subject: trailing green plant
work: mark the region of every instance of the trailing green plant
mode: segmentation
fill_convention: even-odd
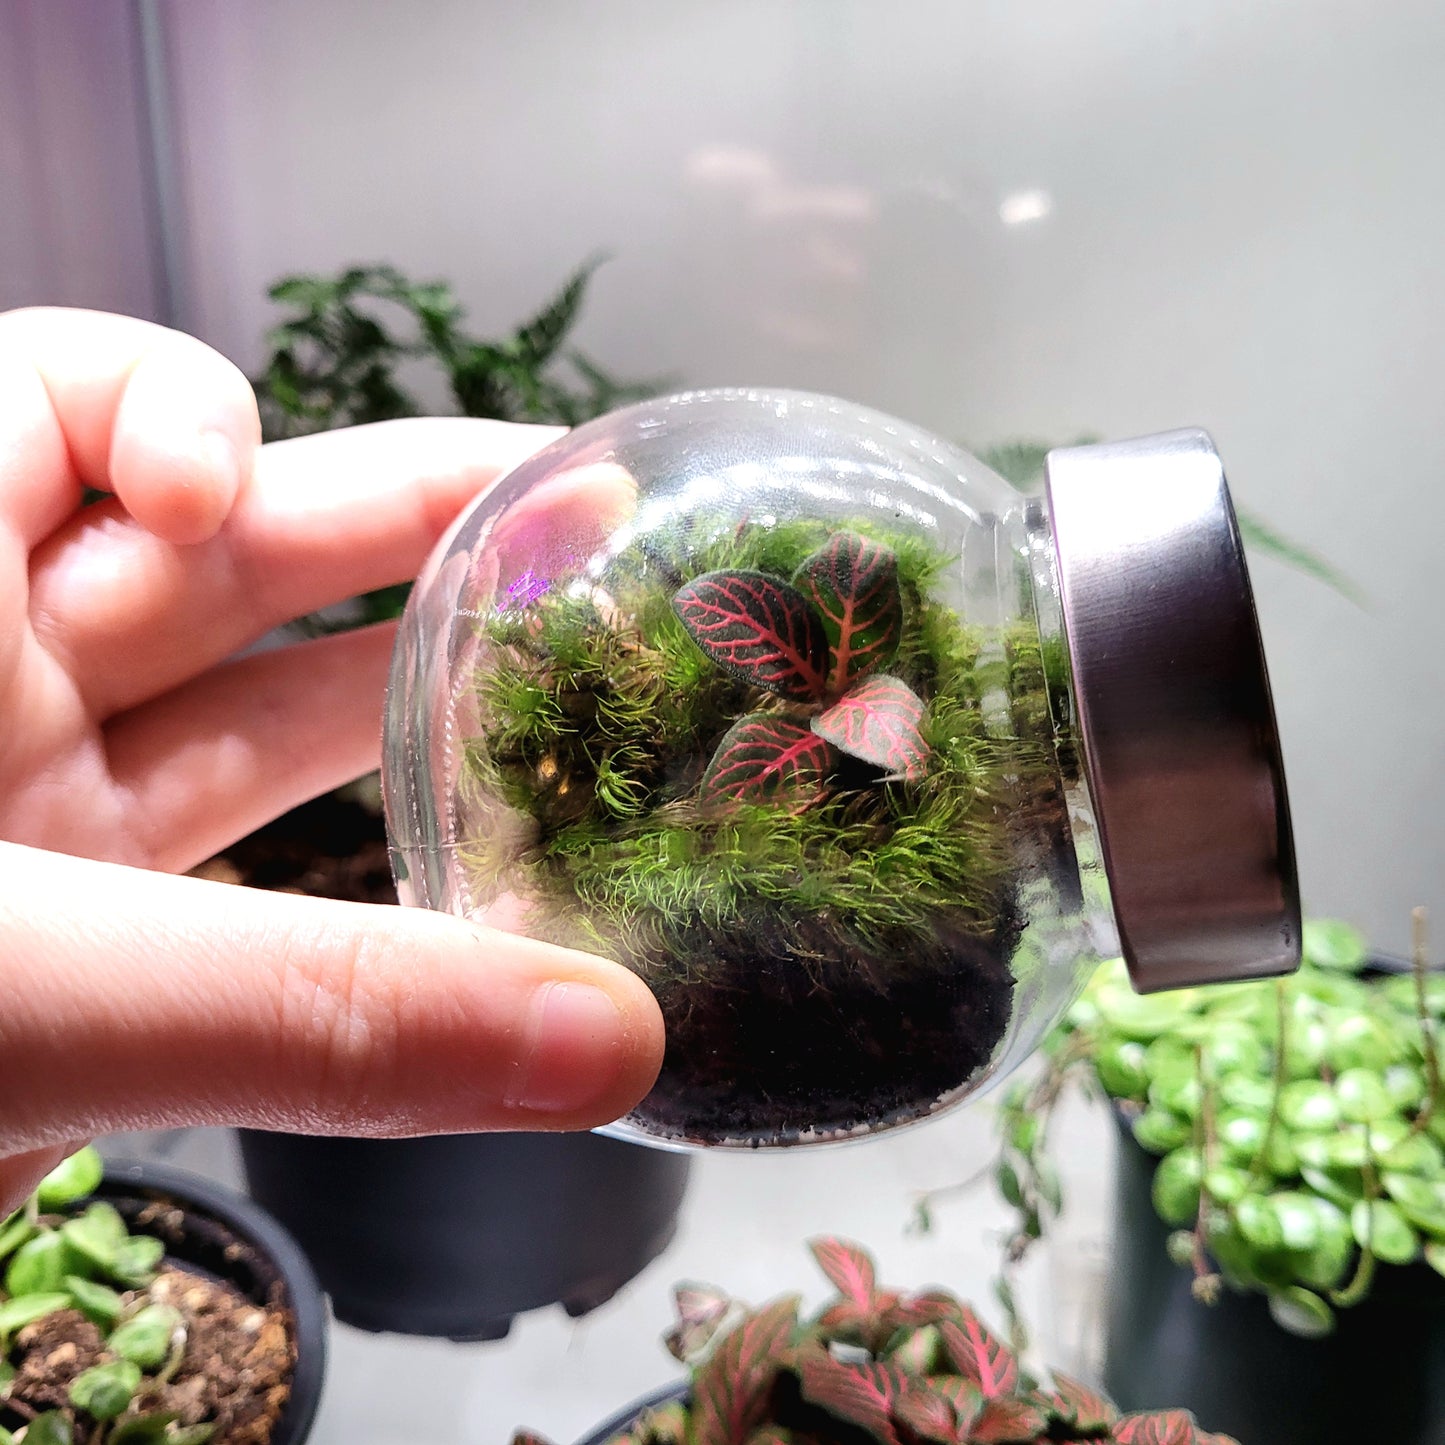
[[[1015,1354],[987,1328],[973,1308],[942,1289],[913,1293],[877,1286],[874,1262],[863,1248],[835,1237],[811,1242],[813,1255],[838,1293],[815,1314],[805,1317],[795,1294],[753,1309],[716,1288],[690,1284],[676,1290],[677,1322],[665,1337],[669,1351],[690,1368],[690,1387],[684,1397],[645,1411],[608,1445],[943,1445],[1022,1445],[1090,1441],[1105,1445],[1231,1445],[1227,1437],[1202,1431],[1186,1411],[1168,1410],[1122,1415],[1104,1396],[1057,1372],[1046,1383],[1030,1377]],[[514,1437],[513,1445],[546,1445],[525,1431]]]
[[[1006,1251],[1005,1298],[1008,1276],[1063,1206],[1058,1177],[1047,1153],[1052,1111],[1071,1081],[1120,1110],[1139,1146],[1158,1157],[1151,1188],[1156,1212],[1175,1231],[1167,1240],[1171,1259],[1194,1274],[1194,1297],[1209,1305],[1227,1288],[1265,1293],[1275,1320],[1288,1331],[1315,1336],[1331,1330],[1335,1312],[1366,1300],[1377,1269],[1424,1264],[1445,1275],[1445,1125],[1438,1037],[1445,1011],[1445,977],[1427,972],[1420,940],[1410,972],[1374,973],[1361,935],[1342,923],[1306,924],[1303,965],[1292,977],[1141,996],[1132,992],[1121,962],[1104,964],[1044,1048],[1044,1070],[1008,1090],[999,1113],[1002,1147],[995,1180],[1018,1217]]]
[[[271,286],[267,295],[289,313],[267,333],[268,356],[254,383],[267,440],[434,412],[412,388],[411,377],[428,370],[446,386],[451,408],[463,416],[574,425],[655,393],[661,382],[621,382],[570,343],[600,257],[582,265],[533,316],[502,337],[481,338],[467,332],[463,310],[447,281],[414,281],[390,265],[351,266],[333,275],[310,273],[285,276]],[[362,622],[398,615],[409,589],[398,587],[367,595],[360,608]]]
[[[173,1376],[183,1357],[187,1336],[184,1317],[172,1304],[153,1301],[147,1291],[156,1279],[165,1248],[159,1238],[132,1232],[111,1204],[98,1200],[76,1209],[101,1184],[102,1164],[94,1149],[79,1150],[46,1178],[23,1208],[0,1225],[0,1266],[4,1270],[0,1301],[0,1445],[69,1445],[82,1437],[92,1445],[204,1445],[216,1431],[215,1423],[181,1424],[176,1413],[146,1408],[147,1393]],[[13,1433],[3,1423],[24,1331],[56,1314],[76,1311],[97,1328],[105,1346],[100,1360],[69,1380],[65,1405],[29,1416]]]

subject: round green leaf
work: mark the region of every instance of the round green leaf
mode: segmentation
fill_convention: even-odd
[[[47,1230],[28,1241],[17,1250],[8,1263],[5,1276],[5,1289],[12,1297],[63,1291],[65,1276],[71,1272],[68,1249],[59,1233]]]
[[[1307,961],[1320,967],[1350,972],[1357,971],[1367,958],[1367,947],[1364,937],[1354,928],[1343,922],[1332,920],[1311,920],[1304,923],[1302,934],[1302,953]]]
[[[1251,1193],[1241,1198],[1235,1208],[1235,1218],[1240,1234],[1252,1247],[1263,1252],[1273,1252],[1283,1247],[1284,1240],[1278,1213],[1268,1200],[1258,1194]]]
[[[175,1334],[182,1326],[182,1317],[175,1308],[165,1305],[149,1305],[116,1327],[108,1343],[112,1352],[148,1371],[158,1368],[168,1356]]]
[[[1431,1242],[1424,1246],[1424,1257],[1428,1265],[1438,1273],[1445,1277],[1445,1244]]]
[[[1365,1068],[1348,1069],[1338,1077],[1335,1083],[1335,1091],[1341,1112],[1346,1119],[1356,1122],[1366,1123],[1385,1119],[1395,1113],[1395,1105],[1380,1075]]]
[[[1363,1248],[1370,1248],[1379,1259],[1388,1263],[1405,1264],[1415,1260],[1420,1248],[1419,1237],[1398,1207],[1388,1200],[1377,1199],[1358,1201],[1351,1213],[1351,1226],[1357,1243]]]
[[[1329,1030],[1323,1022],[1314,1018],[1291,1020],[1285,1064],[1286,1075],[1292,1080],[1317,1080],[1320,1074],[1329,1041]]]
[[[1379,1154],[1379,1163],[1386,1170],[1432,1177],[1445,1175],[1445,1157],[1436,1141],[1425,1133],[1410,1134],[1394,1146],[1382,1150]]]
[[[1193,1127],[1190,1122],[1164,1109],[1150,1107],[1143,1112],[1133,1121],[1132,1130],[1135,1138],[1143,1148],[1154,1154],[1166,1154],[1188,1142],[1192,1135]]]
[[[1202,1166],[1198,1151],[1192,1148],[1180,1148],[1165,1156],[1156,1168],[1152,1185],[1152,1196],[1157,1213],[1166,1223],[1182,1225],[1191,1221],[1198,1211]]]
[[[1094,1056],[1094,1069],[1105,1092],[1115,1098],[1142,1098],[1149,1085],[1149,1075],[1144,1068],[1144,1046],[1136,1039],[1119,1039],[1109,1038]]]
[[[108,1272],[115,1281],[127,1288],[143,1288],[151,1282],[164,1256],[164,1246],[160,1240],[148,1235],[135,1235],[127,1238],[116,1251]]]
[[[1404,1051],[1400,1041],[1395,1034],[1377,1019],[1363,1014],[1346,1014],[1331,1025],[1326,1057],[1337,1074],[1355,1068],[1365,1068],[1381,1072],[1390,1065],[1400,1061]]]
[[[1216,1124],[1217,1136],[1229,1161],[1236,1164],[1249,1165],[1253,1163],[1264,1143],[1267,1127],[1266,1119],[1257,1114],[1227,1111],[1220,1114]]]
[[[1110,984],[1100,988],[1095,996],[1095,1002],[1102,1018],[1114,1029],[1127,1037],[1147,1042],[1165,1033],[1190,1012],[1198,990],[1186,989],[1147,995],[1138,995],[1127,985]]]
[[[1213,1200],[1226,1205],[1230,1205],[1241,1199],[1249,1189],[1251,1178],[1246,1170],[1234,1165],[1220,1164],[1210,1169],[1204,1176],[1204,1185]]]
[[[71,1383],[68,1394],[71,1403],[98,1421],[109,1421],[126,1411],[140,1385],[142,1376],[139,1366],[129,1360],[122,1359],[96,1365],[78,1374]]]
[[[1284,1128],[1277,1128],[1270,1139],[1264,1163],[1274,1175],[1282,1179],[1291,1179],[1298,1175],[1300,1168],[1300,1162],[1294,1137]]]
[[[68,1275],[65,1280],[66,1287],[74,1298],[76,1306],[104,1333],[114,1327],[124,1307],[124,1301],[121,1295],[106,1286],[76,1275]]]
[[[1152,1041],[1145,1050],[1144,1067],[1150,1084],[1172,1084],[1196,1079],[1198,1071],[1198,1063],[1194,1048],[1171,1034]]]
[[[1323,1132],[1336,1128],[1340,1118],[1340,1103],[1330,1086],[1316,1080],[1301,1080],[1287,1084],[1280,1094],[1280,1117],[1290,1128],[1305,1132]]]
[[[1384,1172],[1381,1181],[1387,1193],[1414,1226],[1434,1235],[1445,1237],[1445,1181],[1423,1179],[1413,1174]]]
[[[1384,1088],[1398,1110],[1414,1111],[1422,1104],[1426,1093],[1426,1081],[1424,1073],[1412,1064],[1401,1063],[1388,1066],[1383,1077]]]
[[[1290,1333],[1307,1338],[1320,1338],[1329,1334],[1334,1329],[1334,1315],[1328,1304],[1318,1295],[1309,1290],[1296,1286],[1271,1292],[1268,1301],[1271,1315],[1280,1327]]]
[[[1291,1250],[1309,1251],[1318,1244],[1321,1232],[1320,1216],[1316,1207],[1317,1201],[1307,1194],[1293,1191],[1281,1191],[1270,1196],[1269,1203],[1278,1221],[1283,1244]]]
[[[1295,1268],[1301,1282],[1318,1289],[1331,1289],[1337,1287],[1345,1276],[1353,1256],[1355,1247],[1348,1216],[1342,1209],[1325,1199],[1312,1197],[1318,1228],[1318,1238],[1313,1248],[1303,1255],[1296,1257]]]
[[[1211,1021],[1211,1026],[1204,1039],[1204,1053],[1206,1066],[1212,1079],[1221,1080],[1238,1073],[1256,1074],[1263,1071],[1265,1060],[1265,1045],[1256,1032],[1244,1024],[1231,1021]]]
[[[69,1307],[71,1300],[69,1294],[61,1291],[20,1295],[0,1303],[0,1346],[16,1332],[28,1324],[58,1310]]]
[[[1203,1087],[1195,1072],[1186,1077],[1173,1076],[1152,1082],[1149,1087],[1148,1098],[1150,1105],[1191,1120],[1198,1116],[1203,1100]]]
[[[103,1161],[94,1147],[86,1146],[67,1158],[43,1179],[37,1189],[38,1205],[43,1212],[52,1212],[93,1193],[100,1183],[103,1175]]]
[[[1269,1113],[1273,1099],[1273,1087],[1267,1079],[1246,1074],[1227,1076],[1220,1080],[1217,1092],[1221,1105],[1243,1111],[1265,1115]]]
[[[61,1234],[79,1260],[90,1268],[86,1271],[76,1270],[77,1273],[96,1271],[110,1273],[117,1253],[125,1244],[128,1234],[124,1220],[111,1204],[101,1201],[91,1205],[80,1215],[65,1222],[61,1227]]]
[[[1351,1209],[1363,1196],[1364,1190],[1363,1177],[1360,1171],[1329,1168],[1318,1168],[1302,1163],[1300,1169],[1301,1176],[1305,1183],[1323,1199],[1343,1209]]]

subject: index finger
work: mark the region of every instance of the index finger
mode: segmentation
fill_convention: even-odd
[[[67,308],[31,308],[0,314],[0,384],[7,403],[0,424],[0,514],[31,548],[56,528],[78,507],[82,486],[115,492],[131,516],[152,533],[175,543],[197,542],[215,534],[250,475],[261,436],[255,396],[244,375],[220,354],[193,337],[135,318]]]

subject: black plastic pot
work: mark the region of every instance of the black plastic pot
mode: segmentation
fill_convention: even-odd
[[[673,1237],[690,1167],[690,1158],[587,1134],[492,1134],[393,1140],[328,1139],[242,1131],[241,1145],[250,1194],[286,1223],[311,1259],[339,1319],[363,1329],[469,1340],[503,1339],[518,1313],[557,1302],[576,1317],[602,1304],[661,1252]]]
[[[577,1445],[606,1445],[613,1437],[629,1430],[645,1411],[679,1400],[686,1400],[691,1392],[688,1381],[680,1381],[659,1390],[637,1401],[597,1427],[582,1440]]]
[[[1247,1445],[1358,1445],[1362,1441],[1388,1441],[1392,1445],[1445,1445],[1445,1280],[1426,1266],[1380,1267],[1366,1302],[1338,1313],[1335,1332],[1320,1340],[1308,1340],[1287,1333],[1274,1323],[1263,1295],[1227,1291],[1213,1308],[1191,1298],[1191,1273],[1170,1263],[1165,1247],[1168,1229],[1153,1210],[1151,1186],[1156,1160],[1135,1142],[1118,1114],[1122,1135],[1118,1161],[1104,1379],[1105,1388],[1125,1410],[1179,1406]]]
[[[255,1202],[210,1180],[167,1165],[149,1162],[108,1162],[96,1196],[112,1203],[132,1226],[163,1240],[170,1261],[228,1282],[260,1306],[284,1305],[293,1317],[296,1360],[289,1398],[272,1434],[270,1445],[300,1445],[308,1438],[319,1405],[326,1368],[328,1319],[324,1297],[306,1256],[282,1226]],[[157,1200],[173,1203],[177,1209],[137,1227],[135,1217]]]

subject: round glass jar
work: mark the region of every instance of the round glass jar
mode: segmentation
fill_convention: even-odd
[[[1128,884],[1144,986],[1289,967],[1292,873],[1277,747],[1261,763],[1276,776],[1274,874],[1282,923],[1273,927],[1268,858],[1248,860],[1256,949],[1238,937],[1239,896],[1215,909],[1159,872],[1149,821],[1156,784],[1175,813],[1181,725],[1216,726],[1207,697],[1142,729],[1165,738],[1166,759],[1107,728],[1088,741],[1089,716],[1160,701],[1172,678],[1118,676],[1116,639],[1091,658],[1064,622],[1073,597],[1084,643],[1113,632],[1129,563],[1109,564],[1120,533],[1090,539],[1096,448],[1061,453],[1054,498],[1027,498],[972,456],[905,423],[833,398],[758,389],[688,393],[631,407],[579,428],[514,469],[461,517],[418,580],[400,629],[388,701],[383,783],[401,900],[612,957],[649,982],[668,1025],[665,1064],[649,1098],[607,1132],[677,1147],[793,1145],[865,1135],[932,1115],[1002,1078],[1038,1044],[1100,957],[1119,948],[1105,862],[1145,850]],[[1175,650],[1146,606],[1134,629],[1149,649]],[[1157,517],[1122,527],[1156,561],[1160,554]],[[1178,611],[1198,611],[1187,557]],[[1060,549],[1059,516],[1081,536],[1073,556]],[[1241,783],[1246,809],[1259,807],[1258,769]],[[1103,686],[1081,697],[1073,673],[1081,667]],[[1226,637],[1224,663],[1238,668],[1238,639]],[[1104,475],[1129,480],[1127,455]],[[1117,796],[1112,823],[1096,806]]]

